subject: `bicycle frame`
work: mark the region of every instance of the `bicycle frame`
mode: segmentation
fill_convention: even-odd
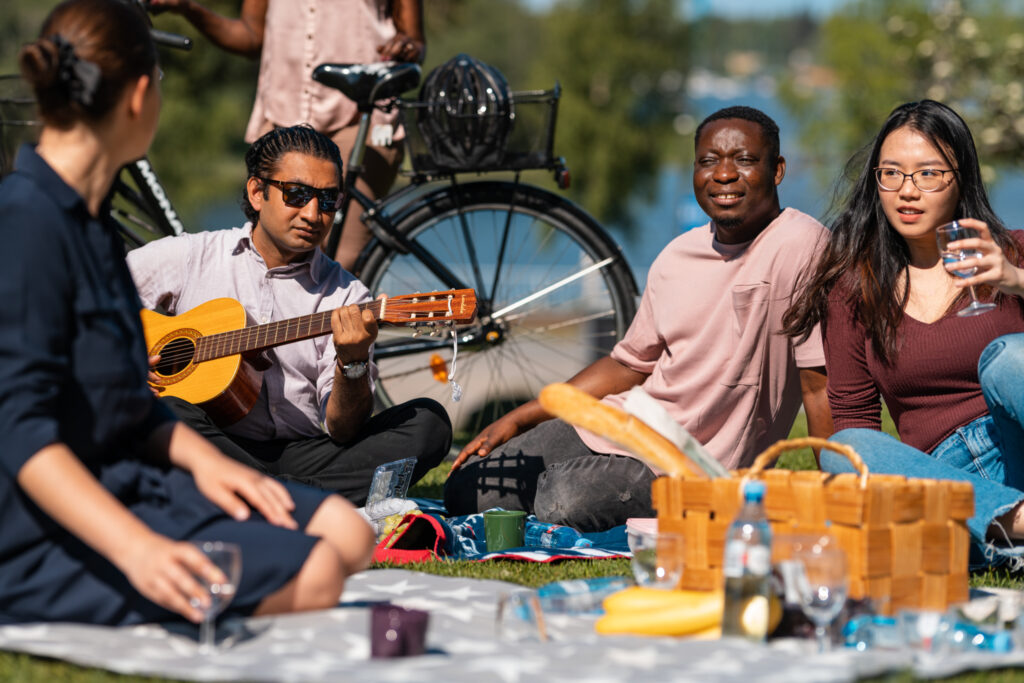
[[[497,291],[499,267],[489,289],[485,287],[479,264],[474,262],[472,266],[476,282],[468,283],[456,275],[431,253],[415,243],[408,240],[396,230],[386,211],[387,206],[402,205],[406,197],[424,189],[428,184],[441,179],[415,175],[409,185],[378,200],[373,200],[355,186],[364,169],[362,165],[370,119],[370,112],[363,112],[361,117],[344,180],[345,199],[328,241],[327,253],[332,254],[336,252],[343,226],[354,201],[365,210],[361,220],[377,239],[403,254],[411,253],[446,286],[453,289],[472,288],[477,291],[483,305],[479,313],[481,318],[489,317],[491,313],[486,307],[488,292]],[[463,220],[462,230],[466,241],[472,245],[472,236],[468,225]],[[355,270],[358,275],[366,254],[365,250],[357,262]],[[458,185],[454,175],[445,176],[453,186]],[[514,183],[519,184],[520,173],[516,171]],[[503,240],[500,254],[504,254],[505,244]]]

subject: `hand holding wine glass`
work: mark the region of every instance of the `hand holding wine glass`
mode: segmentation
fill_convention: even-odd
[[[814,623],[819,652],[824,652],[830,648],[830,642],[827,637],[827,627],[840,613],[845,603],[848,590],[847,566],[845,553],[834,543],[823,544],[819,543],[795,551],[794,557],[802,567],[796,582],[803,612]]]
[[[197,577],[208,591],[209,599],[208,606],[204,609],[197,601],[193,601],[193,607],[203,610],[203,620],[200,626],[200,641],[199,650],[201,654],[211,654],[216,652],[215,641],[215,618],[230,602],[234,595],[241,576],[241,564],[242,560],[240,547],[236,544],[230,543],[205,541],[194,544],[223,574],[225,581],[210,581]]]
[[[961,240],[980,237],[977,230],[963,225],[956,220],[936,228],[936,241],[943,262],[947,264],[960,262],[969,259],[981,257],[981,253],[975,250],[960,249],[956,250],[950,250],[948,244]],[[962,317],[977,315],[989,312],[997,306],[992,302],[979,302],[973,285],[968,287],[972,302],[956,314]],[[977,272],[977,267],[973,266],[968,268],[953,270],[952,275],[962,278],[969,278]]]

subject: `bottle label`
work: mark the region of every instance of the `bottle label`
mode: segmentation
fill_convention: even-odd
[[[761,545],[756,545],[747,547],[747,553],[746,564],[748,572],[760,577],[768,575],[771,569],[771,553],[768,547]]]
[[[727,542],[725,549],[723,565],[723,572],[726,577],[731,578],[739,578],[743,576],[744,568],[744,557],[747,547],[745,542],[741,540],[732,540]]]
[[[749,545],[741,539],[727,541],[723,563],[723,575],[729,578],[740,578],[746,574],[750,574],[760,577],[766,576],[771,571],[771,553],[768,547],[761,545]]]

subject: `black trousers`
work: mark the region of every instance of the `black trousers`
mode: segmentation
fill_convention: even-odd
[[[439,464],[448,453],[451,445],[452,429],[446,412],[440,404],[430,399],[416,399],[387,409],[371,417],[357,435],[346,443],[336,442],[326,434],[295,440],[280,439],[261,441],[228,435],[214,423],[202,408],[177,398],[161,398],[180,419],[195,429],[229,456],[266,474],[338,493],[357,506],[365,505],[374,470],[382,464],[411,457],[418,459],[413,474],[413,483]]]

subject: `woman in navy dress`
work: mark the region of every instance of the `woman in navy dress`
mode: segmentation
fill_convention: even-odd
[[[160,407],[147,385],[147,358],[138,312],[140,305],[123,259],[123,246],[108,215],[107,196],[120,166],[145,154],[155,132],[161,103],[156,52],[142,14],[119,0],[69,0],[56,7],[45,22],[38,40],[24,47],[19,57],[24,77],[34,89],[43,125],[38,146],[21,148],[14,173],[0,184],[0,232],[6,262],[0,274],[0,496],[0,622],[55,621],[126,624],[184,617],[198,623],[206,597],[196,577],[215,579],[219,572],[190,541],[219,540],[237,543],[243,550],[242,579],[228,611],[245,615],[330,607],[337,603],[346,576],[367,566],[374,536],[351,505],[336,495],[281,483],[233,461]]]

